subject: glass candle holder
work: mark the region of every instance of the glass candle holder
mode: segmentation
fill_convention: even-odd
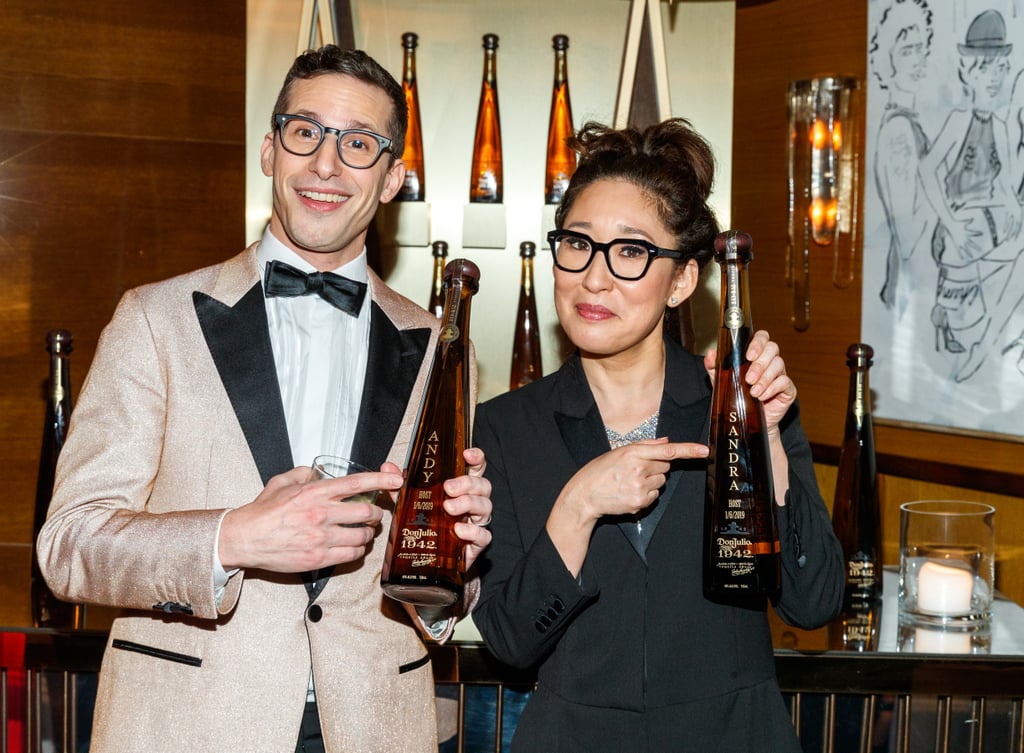
[[[899,605],[901,624],[961,631],[987,629],[991,620],[995,555],[994,522],[995,509],[990,505],[969,501],[947,500],[924,500],[901,504],[900,520]]]

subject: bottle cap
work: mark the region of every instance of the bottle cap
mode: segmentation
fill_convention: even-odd
[[[719,233],[714,239],[714,249],[717,261],[735,261],[748,262],[753,258],[752,251],[752,238],[748,233],[738,230],[729,230]]]
[[[402,43],[404,48],[409,49],[413,49],[417,47],[418,39],[418,34],[411,32],[407,32],[402,35]]]
[[[533,258],[536,254],[536,245],[530,241],[525,241],[520,244],[520,256],[524,258]]]
[[[557,34],[552,38],[553,45],[553,49],[558,50],[566,50],[569,46],[569,40],[567,35],[561,34]]]
[[[480,276],[480,272],[478,266],[470,260],[462,258],[457,258],[447,263],[444,272],[444,279],[446,286],[451,283],[456,282],[461,282],[471,288],[474,292],[477,288]]]
[[[73,346],[73,340],[71,332],[65,329],[50,330],[47,334],[47,348],[50,352],[57,353],[68,353],[72,352]]]
[[[494,50],[498,49],[498,43],[499,39],[498,35],[491,33],[483,35],[483,48],[489,50]]]
[[[870,345],[863,343],[854,343],[849,346],[847,352],[847,364],[852,367],[867,367],[873,365],[873,349]]]
[[[448,243],[442,240],[432,242],[432,255],[435,257],[446,257],[448,253]]]

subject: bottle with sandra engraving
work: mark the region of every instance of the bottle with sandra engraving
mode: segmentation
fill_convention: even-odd
[[[778,596],[781,578],[780,545],[775,514],[775,497],[765,418],[761,403],[751,395],[745,379],[749,364],[746,354],[753,333],[750,312],[747,266],[751,259],[752,239],[747,233],[728,230],[715,238],[715,257],[722,271],[721,300],[722,322],[718,340],[711,415],[704,529],[704,556],[703,583],[705,594],[714,597]]]
[[[469,326],[471,301],[478,288],[479,268],[467,259],[455,259],[445,267],[445,302],[435,354],[425,389],[417,428],[412,442],[405,481],[398,494],[382,570],[381,585],[385,593],[396,600],[423,606],[446,606],[461,600],[463,589],[463,543],[454,532],[455,520],[444,509],[444,481],[466,474],[466,465],[463,453],[470,438],[471,387]]]

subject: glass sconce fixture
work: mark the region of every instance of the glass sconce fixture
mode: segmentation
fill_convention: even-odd
[[[833,284],[843,289],[853,281],[857,228],[857,137],[859,130],[859,83],[852,77],[829,76],[791,82],[788,89],[789,142],[788,146],[789,212],[786,281],[793,290],[792,323],[798,331],[805,331],[810,323],[810,262],[813,248],[831,248],[833,259]]]

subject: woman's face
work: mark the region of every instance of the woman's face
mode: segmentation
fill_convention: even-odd
[[[596,253],[587,268],[579,272],[567,272],[554,267],[554,296],[557,315],[565,333],[582,354],[597,357],[615,356],[638,352],[646,347],[657,346],[660,353],[664,309],[674,295],[677,305],[692,293],[697,277],[696,262],[690,260],[685,267],[678,267],[675,260],[662,257],[654,259],[644,277],[633,281],[625,281],[612,276],[603,253]],[[579,194],[564,220],[563,229],[584,233],[596,242],[606,243],[615,239],[643,239],[662,248],[675,249],[675,239],[661,221],[653,203],[637,186],[625,180],[600,180],[590,185]]]
[[[906,29],[899,35],[890,53],[893,73],[893,83],[897,88],[910,93],[916,92],[926,71],[925,66],[927,59],[928,50],[925,37],[920,28],[914,26]]]

